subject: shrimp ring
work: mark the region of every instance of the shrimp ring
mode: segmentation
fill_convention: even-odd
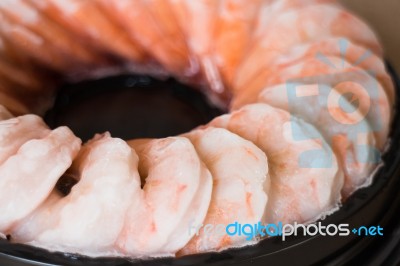
[[[255,224],[259,222],[310,223],[337,209],[338,204],[367,183],[378,164],[388,139],[395,93],[392,81],[384,66],[381,46],[375,34],[366,24],[334,0],[0,0],[0,236],[13,242],[42,247],[54,251],[74,253],[90,256],[124,256],[135,258],[178,256],[255,244],[261,237],[223,234],[210,235],[190,227],[236,223]],[[63,85],[125,73],[143,74],[162,79],[172,77],[205,93],[210,103],[228,113],[183,135],[156,139],[120,140],[107,133],[97,135],[84,145],[66,126],[50,130],[41,118],[52,105],[58,88]]]

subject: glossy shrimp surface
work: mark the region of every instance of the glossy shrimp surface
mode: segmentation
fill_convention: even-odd
[[[185,232],[191,222],[201,222],[206,215],[210,203],[212,186],[212,177],[199,158],[193,146],[187,138],[178,137],[165,139],[142,141],[134,141],[128,144],[134,147],[139,156],[139,172],[144,184],[142,190],[139,186],[128,208],[124,226],[117,241],[117,246],[123,253],[133,256],[172,256],[187,243],[196,232]]]
[[[277,65],[281,69],[301,62],[309,58],[317,58],[327,64],[335,65],[336,67],[345,65],[347,63],[354,67],[359,67],[377,78],[385,90],[392,105],[393,104],[395,89],[390,75],[387,73],[383,59],[375,54],[370,50],[362,46],[356,44],[345,38],[328,38],[321,41],[297,45],[285,54],[281,56],[274,61],[274,65]],[[340,57],[343,61],[338,65],[334,62],[330,62],[329,57]]]
[[[318,86],[318,84],[294,84],[295,86],[287,89],[287,84],[282,84],[265,89],[259,96],[259,102],[263,102],[275,107],[283,109],[313,125],[319,130],[324,138],[332,148],[336,155],[340,166],[343,170],[345,175],[345,182],[342,192],[343,197],[347,197],[359,187],[366,184],[370,180],[368,177],[379,161],[379,152],[373,132],[373,130],[363,114],[357,109],[337,91],[328,85],[322,86]],[[304,96],[299,98],[295,95]]]
[[[176,257],[255,244],[261,237],[243,234],[229,235],[226,226],[230,224],[285,223],[311,223],[330,214],[356,190],[369,184],[387,146],[396,90],[385,68],[381,44],[367,24],[346,10],[335,0],[0,0],[0,238],[6,238],[11,242],[41,247],[50,250],[96,257],[126,257],[137,259],[160,257]],[[109,133],[98,135],[81,147],[81,141],[66,127],[50,130],[38,116],[29,113],[44,114],[53,103],[56,89],[63,84],[129,73],[148,75],[157,78],[174,78],[205,93],[209,101],[222,110],[231,112],[180,136],[160,139],[139,139],[127,141],[111,137]],[[59,185],[69,178],[73,185],[66,191]]]
[[[216,40],[213,49],[215,56],[215,61],[225,84],[231,86],[238,66],[243,59],[246,52],[250,47],[253,34],[253,29],[256,19],[256,15],[263,1],[259,0],[253,1],[253,5],[249,5],[247,1],[239,0],[220,0],[219,12],[217,18],[215,36]]]
[[[261,219],[264,212],[270,182],[268,174],[268,167],[266,155],[252,143],[224,129],[209,128],[202,130],[196,130],[184,135],[192,141],[200,157],[207,166],[211,173],[214,183],[211,201],[207,214],[204,220],[201,224],[192,224],[192,230],[197,231],[195,236],[191,240],[178,254],[185,255],[214,250],[218,251],[230,247],[241,246],[253,243],[250,241],[246,241],[246,236],[230,236],[226,234],[225,227],[232,223],[238,222],[243,224],[247,223],[251,224],[258,223]],[[203,227],[213,226],[214,232],[209,232],[205,231]],[[222,226],[223,232],[218,229],[218,226]]]
[[[276,57],[271,65],[253,78],[250,82],[246,84],[246,90],[239,91],[231,104],[232,108],[236,109],[244,104],[255,100],[259,91],[277,81],[272,78],[280,76],[282,82],[291,78],[299,77],[314,76],[343,71],[353,70],[349,69],[350,65],[354,68],[361,68],[379,81],[386,93],[391,107],[393,103],[394,88],[392,80],[386,71],[385,66],[382,59],[369,50],[355,44],[344,38],[330,38],[318,42],[314,42],[295,46],[287,52]],[[299,66],[311,63],[315,71],[302,72]],[[298,69],[298,73],[288,72],[292,69]]]
[[[152,56],[166,69],[178,77],[183,73],[190,73],[193,66],[186,48],[185,43],[179,42],[180,34],[178,23],[169,8],[168,1],[163,1],[163,7],[157,6],[164,9],[160,14],[159,10],[152,10],[156,1],[142,0],[133,1],[125,0],[117,1],[99,0],[105,11],[111,16],[115,18],[135,42],[139,44],[147,54]],[[163,15],[168,17],[169,24],[164,24],[156,18]],[[177,37],[177,43],[173,42]],[[110,14],[111,12],[115,14]]]
[[[201,0],[197,1],[175,0],[170,0],[171,5],[184,33],[191,53],[198,62],[202,75],[207,82],[207,84],[210,89],[210,98],[214,103],[222,105],[227,104],[220,101],[226,101],[227,91],[223,82],[221,74],[218,69],[214,52],[214,42],[218,25],[219,8],[222,3],[221,0]]]
[[[294,9],[283,13],[274,20],[249,52],[244,61],[239,68],[236,76],[236,80],[234,84],[234,90],[245,89],[247,84],[260,73],[266,70],[273,62],[273,60],[289,50],[294,46],[303,43],[317,41],[325,38],[338,37],[345,37],[357,44],[361,44],[375,52],[377,54],[381,56],[382,52],[376,37],[366,24],[345,10],[332,5],[321,4],[319,5],[312,5],[298,9]]]
[[[268,194],[269,198],[263,220],[267,223],[291,223],[295,222],[302,223],[314,221],[326,213],[335,209],[341,198],[340,194],[343,184],[343,173],[338,167],[336,159],[328,145],[317,130],[303,121],[294,117],[285,111],[277,109],[265,104],[253,104],[227,115],[222,116],[212,121],[209,125],[224,128],[252,142],[266,153],[270,170],[271,186]],[[248,124],[253,125],[252,130],[248,130]]]
[[[13,1],[5,0],[0,5],[0,15],[10,23],[8,24],[2,24],[2,28],[7,31],[19,31],[21,37],[26,39],[24,41],[35,47],[42,43],[46,43],[45,50],[49,52],[51,50],[62,55],[61,60],[67,62],[93,65],[100,62],[100,58],[79,43],[75,42],[67,32],[61,27],[56,24],[45,16],[41,16],[37,10],[22,0]],[[39,36],[37,40],[28,37],[28,35],[32,35],[37,33]],[[26,36],[23,36],[25,32]]]
[[[371,126],[376,138],[378,147],[382,150],[388,138],[392,117],[391,110],[392,112],[391,104],[387,94],[374,74],[365,71],[358,67],[354,67],[344,60],[340,58],[332,56],[326,56],[323,61],[317,58],[309,58],[299,63],[282,69],[269,76],[268,80],[264,82],[264,86],[254,90],[250,89],[238,95],[233,104],[233,108],[236,109],[242,105],[254,102],[256,102],[262,90],[266,91],[272,85],[287,83],[288,88],[293,83],[311,82],[313,81],[321,85],[326,84],[333,88],[343,96],[352,95],[352,102],[366,118]],[[263,94],[268,97],[266,93]]]
[[[80,38],[84,42],[91,45],[99,53],[102,49],[108,52],[112,52],[124,58],[137,62],[141,61],[144,54],[135,43],[131,41],[126,33],[120,30],[116,24],[109,20],[97,5],[96,1],[59,0],[53,1],[44,0],[28,0],[27,2],[41,12],[45,14],[55,23],[59,25],[64,29]]]
[[[309,6],[317,4],[327,4],[334,5],[338,6],[337,0],[282,0],[278,1],[274,0],[264,0],[261,5],[259,9],[254,27],[254,34],[253,39],[256,40],[263,37],[263,36],[272,22],[278,17],[284,13],[289,11],[296,10]]]

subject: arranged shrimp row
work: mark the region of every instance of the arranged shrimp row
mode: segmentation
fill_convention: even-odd
[[[301,120],[291,122],[289,113],[264,104],[253,104],[229,115],[218,118],[202,129],[198,129],[179,137],[125,141],[113,138],[108,134],[98,135],[80,148],[80,140],[66,127],[49,130],[38,116],[28,115],[2,120],[0,126],[2,156],[0,163],[0,196],[3,203],[0,207],[0,233],[11,236],[11,241],[39,246],[50,250],[84,254],[91,256],[127,256],[136,257],[184,255],[252,244],[243,236],[229,236],[225,234],[209,234],[205,231],[192,229],[204,225],[228,225],[235,222],[246,224],[281,222],[290,223],[295,221],[310,222],[335,209],[339,204],[344,180],[335,157],[324,139],[299,141],[295,138],[306,138],[312,132],[320,136],[315,128]],[[76,183],[66,195],[56,185],[62,175],[71,177]],[[255,125],[254,131],[247,130],[247,125],[256,121],[264,121]],[[296,125],[298,132],[292,136],[292,122]]]
[[[0,196],[0,236],[8,236],[14,242],[29,244],[51,250],[95,256],[119,256],[142,257],[179,256],[252,244],[245,236],[210,233],[201,229],[204,225],[274,223],[309,223],[321,218],[337,209],[342,201],[370,181],[371,174],[378,165],[389,135],[395,91],[382,59],[382,50],[376,37],[366,24],[345,10],[333,0],[194,0],[84,0],[2,0],[0,5]],[[95,77],[123,71],[142,72],[153,75],[170,75],[203,89],[212,102],[232,111],[199,128],[177,137],[125,141],[111,137],[108,133],[97,135],[84,145],[68,128],[49,129],[38,116],[27,113],[41,113],[50,105],[56,84],[61,81]],[[75,184],[69,192],[62,191],[57,184],[66,178]]]
[[[382,50],[376,37],[367,25],[337,4],[335,0],[256,0],[250,4],[243,0],[125,0],[117,1],[95,0],[91,1],[67,0],[5,0],[0,2],[0,87],[5,96],[2,104],[17,114],[42,113],[51,103],[51,97],[55,83],[63,79],[72,80],[111,74],[121,71],[132,71],[158,75],[172,75],[183,81],[204,87],[211,100],[227,109],[232,98],[242,103],[241,98],[257,94],[271,74],[304,58],[313,57],[317,52],[336,57],[342,52],[334,38],[348,38],[350,46],[344,58],[351,63],[360,63],[360,67],[377,69],[387,90],[391,90],[391,84],[381,67]],[[374,54],[371,59],[356,62],[367,50]]]

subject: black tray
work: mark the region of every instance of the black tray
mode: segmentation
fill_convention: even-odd
[[[272,238],[266,239],[254,246],[228,250],[218,253],[208,253],[189,256],[176,259],[172,258],[137,261],[120,258],[98,258],[94,259],[75,255],[60,253],[51,253],[45,250],[29,246],[17,244],[12,244],[4,240],[0,240],[0,265],[74,265],[79,266],[102,265],[116,265],[120,266],[131,265],[242,265],[385,265],[396,265],[400,263],[400,223],[397,219],[400,208],[400,137],[400,120],[399,116],[400,106],[396,103],[396,115],[391,134],[392,143],[387,153],[383,156],[384,166],[377,172],[372,185],[356,192],[348,199],[341,209],[324,220],[323,224],[330,224],[349,223],[351,228],[360,226],[379,225],[384,228],[384,237],[362,237],[351,234],[347,237],[324,237],[320,236],[310,237],[290,237],[283,243],[280,238]],[[161,83],[148,78],[143,84],[143,77],[128,77],[127,76],[92,82],[88,82],[78,85],[76,90],[69,88],[66,93],[62,92],[53,110],[47,116],[47,122],[53,126],[69,123],[73,130],[84,139],[91,137],[92,133],[102,131],[97,122],[86,128],[79,124],[73,124],[71,120],[79,120],[76,114],[68,118],[68,114],[63,114],[72,106],[79,110],[79,101],[73,97],[83,98],[93,94],[92,88],[99,92],[109,90],[116,87],[124,89],[135,88],[159,87],[168,84],[170,96],[177,98],[179,102],[190,102],[188,113],[194,112],[199,120],[195,122],[200,124],[219,114],[218,110],[210,108],[202,101],[194,100],[201,96],[184,91],[182,86],[171,81]],[[171,129],[153,135],[159,137],[181,133],[193,127],[190,123],[182,128],[173,119]],[[148,132],[141,132],[137,135],[131,135],[136,129],[129,129],[118,132],[118,127],[112,132],[114,136],[125,138],[148,136]],[[396,84],[397,91],[396,102],[400,99],[400,83],[393,69],[388,66]],[[90,112],[102,112],[95,108]],[[86,88],[87,92],[82,94],[82,88]],[[126,114],[129,110],[124,109],[122,113]],[[107,125],[100,114],[102,123]],[[136,115],[134,111],[129,117]],[[100,105],[104,105],[104,98]],[[100,106],[97,102],[93,106]],[[159,125],[162,130],[164,125]],[[156,95],[156,89],[152,95]]]

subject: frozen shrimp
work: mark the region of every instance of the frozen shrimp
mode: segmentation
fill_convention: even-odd
[[[231,86],[237,67],[242,60],[245,53],[250,46],[256,15],[263,1],[259,0],[253,1],[251,5],[245,0],[221,0],[220,3],[216,26],[214,46],[215,61],[217,65],[225,84]]]
[[[172,256],[189,242],[195,233],[195,229],[190,233],[187,229],[191,222],[200,223],[204,220],[210,203],[212,188],[212,179],[210,174],[199,158],[193,146],[188,139],[181,137],[174,137],[170,138],[139,141],[137,140],[128,143],[137,151],[139,158],[139,171],[143,184],[143,190],[139,185],[130,202],[122,231],[116,243],[122,253],[132,256]]]
[[[135,62],[141,62],[144,58],[145,54],[137,44],[129,39],[129,36],[116,25],[109,20],[97,5],[96,1],[62,0],[51,1],[45,0],[28,0],[29,3],[46,15],[53,21],[61,26],[81,39],[90,43],[94,48],[102,47],[106,52],[111,52],[122,57]]]
[[[321,41],[295,46],[286,53],[277,57],[273,62],[273,64],[258,75],[246,85],[246,90],[240,91],[232,104],[233,108],[236,109],[244,104],[244,102],[256,99],[257,95],[256,91],[259,91],[271,84],[271,76],[282,76],[281,72],[285,72],[285,69],[295,65],[304,64],[315,59],[320,60],[319,65],[320,69],[316,69],[311,75],[327,74],[330,67],[330,72],[341,70],[350,64],[355,67],[359,67],[369,73],[381,83],[387,94],[391,107],[394,103],[394,86],[391,78],[388,74],[382,59],[374,54],[369,50],[355,44],[344,38],[330,38]],[[342,61],[334,59],[329,60],[334,57],[340,57]],[[285,77],[288,79],[294,77]]]
[[[337,0],[278,0],[280,1],[272,0],[264,0],[260,8],[254,28],[254,32],[253,41],[263,36],[272,21],[276,19],[280,15],[286,12],[290,11],[294,9],[297,10],[304,7],[317,4],[328,4],[335,5],[338,3]]]
[[[354,67],[359,67],[377,78],[385,90],[392,105],[394,104],[393,100],[394,100],[395,91],[391,77],[387,72],[382,58],[373,53],[372,51],[362,46],[356,44],[345,38],[329,38],[322,41],[298,45],[294,47],[284,55],[278,58],[274,61],[274,65],[281,68],[298,63],[307,58],[312,58],[310,57],[318,58],[325,61],[326,65],[330,63],[328,57],[339,57],[343,59],[342,68],[345,62],[346,61]]]
[[[21,0],[7,0],[1,1],[0,8],[0,12],[3,16],[8,17],[11,22],[11,27],[17,25],[35,33],[39,35],[47,41],[47,47],[52,47],[64,55],[64,60],[71,60],[75,63],[94,65],[101,63],[100,57],[74,40],[67,31],[57,25],[45,16],[40,15],[38,10],[30,6],[25,2]]]
[[[143,0],[144,4],[150,15],[152,19],[160,30],[163,36],[168,36],[173,42],[173,46],[177,54],[178,50],[182,61],[182,66],[179,70],[183,71],[176,76],[184,81],[191,78],[199,73],[199,68],[198,63],[194,57],[189,53],[189,49],[182,26],[180,24],[169,1],[159,0]],[[172,66],[172,63],[167,64]]]
[[[372,128],[376,136],[378,149],[383,149],[388,137],[391,121],[391,113],[392,109],[386,92],[374,76],[363,70],[357,67],[352,67],[346,60],[336,57],[330,56],[326,56],[324,61],[312,57],[292,66],[287,67],[276,73],[270,75],[264,86],[257,89],[254,88],[244,91],[237,95],[233,104],[233,108],[249,103],[256,102],[260,91],[267,87],[277,84],[287,83],[304,82],[315,80],[317,83],[329,85],[342,95],[351,94],[356,101],[353,103],[358,103],[361,114],[365,116]]]
[[[347,11],[336,6],[324,4],[317,4],[298,9],[294,9],[277,16],[264,32],[262,37],[255,41],[255,44],[247,55],[245,60],[238,69],[235,82],[233,88],[235,91],[245,89],[247,84],[260,73],[266,70],[272,64],[274,59],[280,56],[294,46],[303,43],[311,42],[333,37],[346,37],[354,43],[361,45],[371,50],[378,55],[382,55],[382,51],[377,38],[370,28],[363,22]]]
[[[78,253],[91,256],[111,256],[122,255],[115,244],[124,225],[124,219],[131,203],[140,191],[140,179],[137,171],[138,155],[121,139],[111,138],[109,134],[98,135],[83,146],[67,174],[78,181],[72,188],[69,194],[65,196],[56,191],[34,212],[22,222],[20,226],[12,232],[12,239],[19,242],[31,244],[51,250],[73,253]]]
[[[288,112],[263,104],[252,104],[230,114],[224,115],[210,122],[209,126],[222,127],[257,145],[268,157],[271,181],[271,188],[268,195],[269,199],[263,219],[265,223],[276,223],[281,222],[285,224],[294,222],[303,223],[314,221],[337,207],[341,197],[340,193],[343,186],[343,173],[339,168],[333,152],[318,131],[312,126],[299,119],[292,117]],[[252,128],[247,127],[252,124]]]
[[[15,154],[24,143],[33,139],[40,139],[48,135],[50,131],[44,122],[41,118],[35,115],[26,115],[13,118],[9,117],[11,114],[8,113],[8,117],[11,119],[0,121],[0,165],[2,165],[7,159]]]
[[[70,166],[80,148],[80,141],[67,127],[61,127],[52,131],[42,139],[34,139],[26,142],[19,148],[18,152],[7,159],[0,167],[0,213],[2,213],[0,220],[0,232],[7,235],[11,231],[16,224],[28,215],[44,202],[54,187],[58,179]]]
[[[309,84],[294,84],[294,87],[286,88],[287,84],[282,84],[265,89],[259,96],[259,102],[266,103],[277,108],[283,109],[313,125],[319,130],[326,141],[330,144],[338,159],[338,162],[345,175],[345,182],[342,191],[342,195],[346,198],[359,187],[366,184],[370,180],[369,175],[376,167],[380,159],[380,155],[372,129],[365,116],[337,91],[328,86],[318,86],[318,84]],[[351,113],[346,111],[351,109]]]
[[[39,64],[44,66],[56,72],[64,73],[70,71],[73,65],[71,61],[50,45],[48,41],[42,38],[42,36],[28,29],[21,25],[14,24],[0,12],[0,35],[17,50],[26,55],[27,58],[30,58]]]
[[[267,194],[269,191],[269,185],[268,166],[267,159],[264,153],[252,143],[224,129],[209,128],[202,130],[196,130],[184,135],[192,141],[199,155],[210,171],[214,180],[214,184],[211,201],[205,220],[201,225],[193,225],[192,230],[196,231],[196,226],[214,226],[214,232],[208,233],[201,228],[197,227],[198,232],[184,248],[180,251],[178,255],[184,255],[208,251],[217,251],[231,247],[240,246],[252,243],[252,241],[246,241],[246,236],[230,236],[226,234],[225,229],[222,233],[216,229],[222,225],[224,229],[229,224],[237,222],[243,224],[254,224],[260,221],[264,212],[267,201]]]
[[[191,54],[198,60],[202,74],[207,82],[207,86],[210,88],[209,97],[214,103],[225,108],[227,103],[230,99],[230,93],[225,87],[221,74],[217,66],[216,57],[214,53],[215,46],[214,46],[218,24],[219,8],[222,4],[221,0],[201,0],[197,1],[175,0],[170,0],[171,5],[185,35]]]
[[[180,40],[182,39],[179,34],[179,27],[172,12],[169,8],[168,1],[161,1],[163,10],[151,10],[155,5],[154,1],[139,0],[135,1],[125,0],[114,1],[102,0],[98,0],[103,9],[108,11],[107,14],[117,20],[130,36],[134,40],[144,48],[145,52],[152,56],[166,69],[171,73],[178,77],[184,73],[188,74],[192,72],[192,62],[185,46]],[[160,23],[155,19],[161,16],[167,16],[169,21],[167,25]],[[168,19],[163,18],[164,22]]]

